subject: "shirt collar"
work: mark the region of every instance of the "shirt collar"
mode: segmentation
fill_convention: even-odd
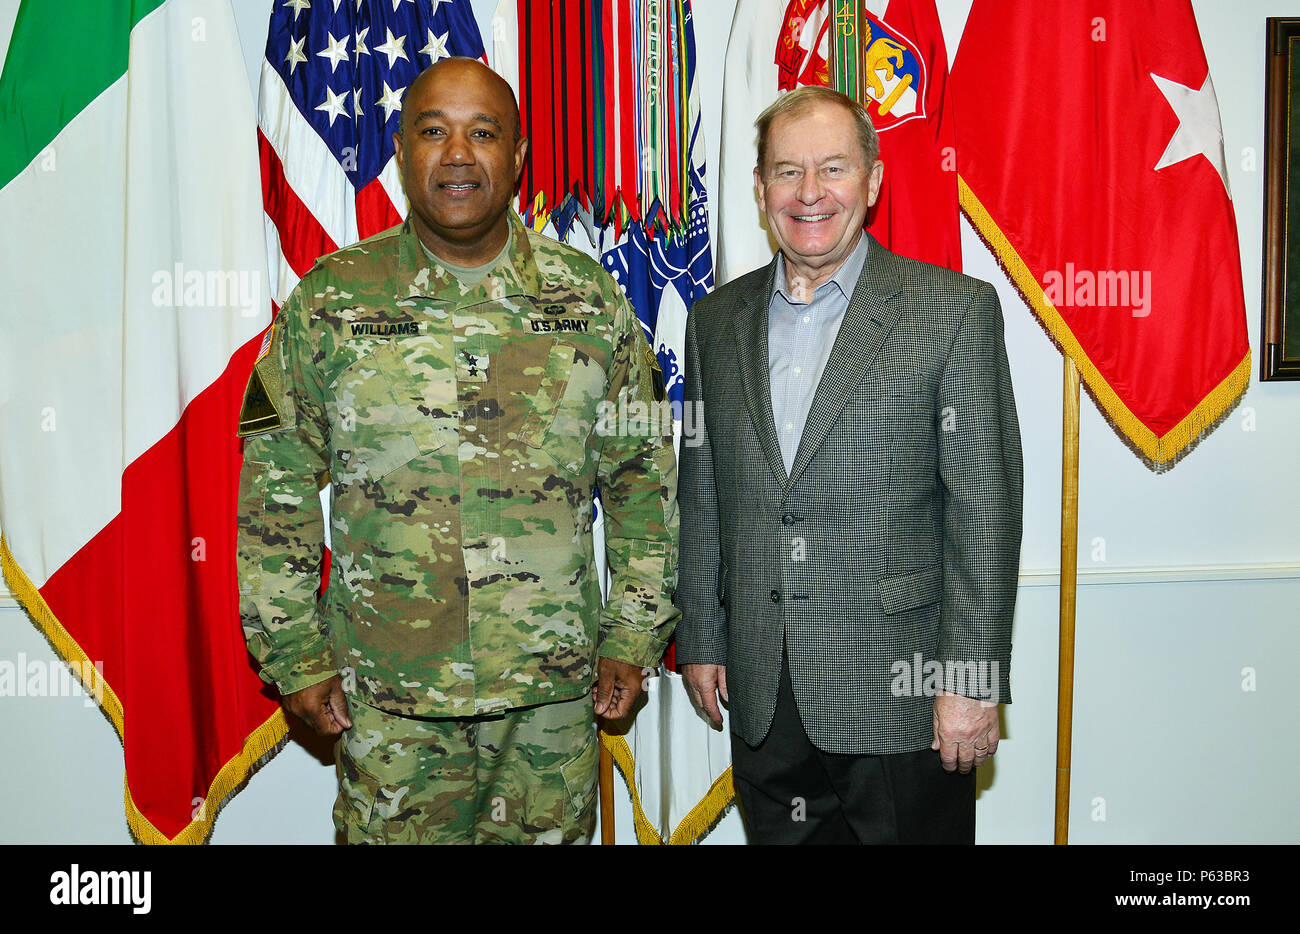
[[[541,277],[524,224],[514,210],[509,210],[508,216],[512,234],[511,248],[480,282],[468,288],[449,270],[427,256],[421,245],[409,214],[401,228],[401,242],[396,294],[398,300],[419,296],[465,305],[512,296],[526,295],[535,298],[540,295]]]
[[[844,262],[831,278],[816,289],[813,295],[832,285],[838,290],[846,301],[850,299],[856,287],[868,254],[868,236],[862,232],[854,249]],[[775,279],[774,295],[779,293],[789,302],[796,304],[788,291],[787,286],[784,254],[778,254],[777,267]]]

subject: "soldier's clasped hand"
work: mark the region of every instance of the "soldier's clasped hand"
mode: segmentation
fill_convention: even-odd
[[[338,735],[352,726],[343,689],[341,676],[336,675],[330,679],[283,696],[283,703],[286,709],[306,722],[319,735]]]

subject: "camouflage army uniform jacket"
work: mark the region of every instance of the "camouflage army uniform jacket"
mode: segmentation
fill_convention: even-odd
[[[409,716],[467,716],[581,696],[594,683],[596,652],[631,664],[657,666],[676,621],[676,468],[670,432],[617,433],[598,423],[598,415],[663,397],[663,375],[620,288],[597,263],[574,249],[526,229],[511,211],[512,249],[481,283],[469,289],[426,256],[409,222],[320,259],[285,301],[250,380],[239,425],[244,441],[237,542],[242,628],[264,679],[291,693],[341,672],[349,695],[369,705]],[[598,487],[604,513],[610,589],[603,611],[592,536],[593,487]],[[326,473],[332,482],[330,526],[333,559],[328,589],[317,602],[324,520],[317,492]]]

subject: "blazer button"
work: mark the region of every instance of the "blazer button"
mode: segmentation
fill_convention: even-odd
[[[782,521],[784,525],[789,526],[793,525],[796,522],[796,518],[793,514],[787,513],[782,516]]]
[[[770,598],[773,603],[779,603],[781,599],[781,594],[775,589],[770,592]]]

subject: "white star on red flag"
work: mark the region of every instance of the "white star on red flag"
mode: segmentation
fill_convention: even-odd
[[[1179,125],[1155,167],[1157,171],[1198,155],[1203,155],[1219,175],[1230,198],[1231,194],[1228,182],[1218,103],[1209,73],[1199,91],[1167,78],[1151,73],[1151,77],[1179,119]]]

